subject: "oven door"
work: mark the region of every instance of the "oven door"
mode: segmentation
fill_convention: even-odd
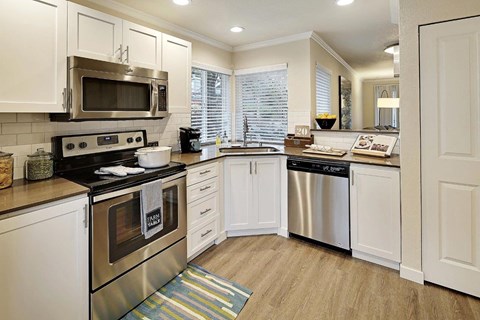
[[[93,197],[92,213],[91,271],[92,279],[92,291],[93,291],[170,246],[186,236],[186,172],[162,179],[163,211],[163,230],[147,240],[141,233],[140,218],[140,194],[142,185]]]

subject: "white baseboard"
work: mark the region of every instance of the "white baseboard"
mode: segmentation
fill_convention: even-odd
[[[221,243],[222,242],[227,239],[227,234],[224,230],[223,232],[221,232],[216,240],[215,239],[215,244],[217,245]]]
[[[277,234],[279,229],[277,228],[268,228],[264,229],[260,229],[242,230],[237,230],[227,231],[227,237],[234,237],[245,236],[258,235]]]
[[[354,250],[352,250],[352,256],[356,258],[371,262],[386,267],[397,270],[399,270],[399,264],[400,263],[389,260],[378,257],[365,253]]]
[[[424,283],[424,274],[422,271],[410,268],[405,266],[401,264],[400,267],[400,277],[423,285]]]
[[[289,233],[287,229],[283,228],[278,228],[277,234],[280,236],[287,238],[289,238]]]

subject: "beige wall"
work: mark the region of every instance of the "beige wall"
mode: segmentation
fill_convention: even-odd
[[[355,91],[356,87],[355,76],[315,41],[311,38],[310,43],[310,98],[312,102],[311,115],[312,123],[314,122],[316,98],[315,68],[317,63],[331,73],[331,113],[339,115],[339,82],[338,78],[340,75],[352,82],[352,114],[353,126],[356,127],[356,123],[360,118],[360,124],[362,115],[361,111],[361,105],[355,104]],[[338,119],[332,129],[338,129],[340,121]]]
[[[399,78],[394,78],[392,79],[387,79],[365,80],[362,83],[362,104],[363,108],[362,109],[363,121],[362,128],[375,126],[375,105],[374,101],[375,93],[374,93],[376,85],[380,85],[399,84]]]
[[[402,97],[400,101],[401,115],[400,114],[402,128],[401,133],[402,138],[401,159],[401,178],[402,184],[401,188],[402,210],[402,266],[420,271],[422,267],[421,236],[421,217],[420,132],[419,79],[419,60],[418,25],[476,15],[480,15],[480,0],[463,0],[459,1],[443,0],[400,0],[400,40],[401,48],[400,52],[401,70],[400,84]]]

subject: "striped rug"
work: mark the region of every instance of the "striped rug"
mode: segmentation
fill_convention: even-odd
[[[252,291],[235,283],[210,273],[199,266],[192,264],[188,264],[187,268],[179,275],[145,300],[139,305],[122,318],[122,320],[177,319],[195,319],[199,320],[216,319],[235,319],[251,295]]]

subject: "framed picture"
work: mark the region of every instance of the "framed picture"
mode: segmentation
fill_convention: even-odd
[[[351,98],[352,90],[351,81],[339,75],[339,113],[340,117],[339,126],[340,129],[352,129],[352,105]]]
[[[390,156],[397,141],[397,137],[392,136],[380,135],[364,134],[360,134],[357,138],[350,151],[355,154],[371,155],[373,156],[386,157]]]

